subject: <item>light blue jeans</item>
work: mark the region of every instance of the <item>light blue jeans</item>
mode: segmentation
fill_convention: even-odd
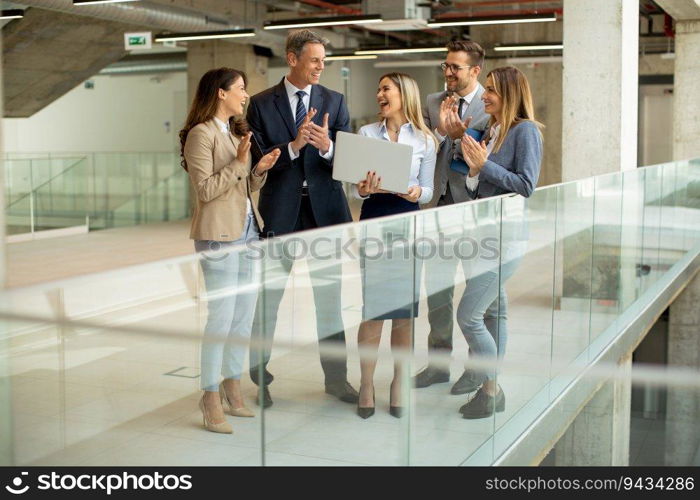
[[[507,298],[504,284],[514,273],[522,259],[523,250],[503,261],[500,267],[496,265],[486,269],[482,267],[479,273],[468,279],[466,287],[458,307],[456,317],[458,324],[468,344],[471,357],[484,361],[494,361],[494,369],[482,370],[475,370],[483,381],[496,379],[496,361],[502,359],[505,353],[507,340]]]
[[[195,249],[200,255],[200,264],[203,273],[207,295],[208,315],[201,348],[201,374],[200,387],[207,391],[217,391],[221,374],[226,379],[240,379],[251,332],[257,297],[258,267],[257,262],[250,258],[249,252],[245,248],[231,249],[259,238],[259,232],[254,215],[250,214],[247,218],[243,232],[239,239],[231,242],[223,242],[204,240],[195,240]]]

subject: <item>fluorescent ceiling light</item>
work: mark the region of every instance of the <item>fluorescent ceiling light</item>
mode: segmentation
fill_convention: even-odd
[[[355,51],[355,55],[383,54],[397,54],[416,53],[439,52],[446,52],[448,48],[444,47],[428,47],[426,48],[409,48],[393,49],[359,50]]]
[[[407,61],[384,61],[378,62],[373,65],[376,68],[385,68],[420,67],[432,67],[438,69],[440,66],[440,64],[445,61],[441,60],[429,60]]]
[[[515,16],[500,16],[478,17],[451,18],[433,19],[429,20],[427,26],[432,27],[458,26],[481,25],[511,24],[524,23],[551,22],[557,21],[556,14],[533,14],[535,15]]]
[[[162,34],[156,35],[154,40],[157,42],[176,41],[201,40],[230,38],[255,36],[255,29],[238,29],[236,30],[227,30],[203,32],[168,34]]]
[[[563,62],[563,56],[541,56],[539,57],[520,57],[506,58],[506,64],[540,64],[555,63],[559,63]]]
[[[375,59],[379,56],[375,55],[354,55],[350,54],[350,55],[333,55],[325,57],[325,61],[342,60],[348,60],[369,59]]]
[[[549,44],[530,44],[508,45],[497,46],[493,49],[498,52],[505,51],[525,51],[548,50],[559,50],[563,49],[563,43],[551,43]]]
[[[17,19],[24,17],[24,10],[20,9],[9,9],[7,10],[2,10],[0,14],[0,20],[4,20]]]
[[[73,5],[89,5],[100,4],[117,3],[132,2],[140,0],[73,0]]]
[[[263,27],[266,30],[311,27],[332,26],[358,24],[365,24],[380,23],[383,21],[380,15],[358,15],[356,16],[340,16],[324,18],[312,18],[274,21],[266,22]]]

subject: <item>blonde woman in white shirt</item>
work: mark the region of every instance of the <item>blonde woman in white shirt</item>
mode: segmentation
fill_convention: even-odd
[[[356,196],[364,200],[361,210],[360,220],[392,215],[419,210],[419,203],[427,203],[432,197],[437,141],[423,121],[418,86],[414,79],[404,73],[389,73],[380,78],[377,99],[381,121],[363,126],[358,133],[365,136],[410,145],[413,149],[411,172],[406,194],[391,193],[381,189],[381,179],[373,172],[368,172],[367,177],[356,185]],[[414,260],[403,255],[370,256],[368,250],[363,257],[363,321],[358,332],[358,343],[363,351],[378,348],[384,320],[392,319],[391,348],[404,352],[411,348],[411,322],[417,315],[417,284]],[[361,418],[368,418],[374,414],[374,376],[376,357],[361,356],[361,385],[357,413]],[[395,362],[393,379],[390,391],[390,414],[400,418],[403,412],[400,404],[402,367],[400,362]],[[378,223],[386,240],[410,239],[410,225],[401,222]]]

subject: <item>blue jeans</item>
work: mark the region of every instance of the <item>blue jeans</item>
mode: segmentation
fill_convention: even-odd
[[[245,248],[231,249],[259,238],[259,231],[254,215],[249,214],[241,237],[237,240],[230,242],[222,242],[206,240],[195,240],[195,250],[201,254],[200,265],[202,269],[207,295],[208,316],[201,348],[201,374],[200,387],[207,391],[217,391],[221,374],[226,379],[240,379],[250,336],[257,297],[257,289],[258,273],[257,262],[250,258],[249,253]]]
[[[496,377],[496,361],[502,359],[505,353],[507,338],[507,298],[504,284],[514,273],[522,259],[522,253],[503,261],[499,268],[497,264],[489,269],[484,269],[477,275],[468,279],[466,288],[458,306],[456,317],[459,326],[469,346],[470,355],[482,361],[494,361],[493,369],[475,371],[483,381],[492,380]]]

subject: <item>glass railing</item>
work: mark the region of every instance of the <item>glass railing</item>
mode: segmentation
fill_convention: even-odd
[[[3,160],[5,179],[5,209],[7,234],[20,234],[81,224],[85,223],[86,212],[84,206],[79,210],[65,211],[66,196],[79,197],[86,193],[85,189],[76,189],[76,180],[80,177],[86,178],[86,161],[84,157],[66,157],[52,159],[44,158],[10,159]],[[73,187],[72,192],[62,193],[59,187],[67,184]]]
[[[90,229],[99,229],[152,222],[182,219],[189,215],[189,192],[186,173],[180,167],[179,156],[173,153],[89,153],[78,156],[46,155],[38,158],[19,158],[14,154],[4,160],[6,184],[6,206],[8,234],[25,233],[48,229],[88,224]]]
[[[666,436],[682,431],[686,443],[698,444],[697,407],[684,407],[684,396],[696,401],[700,390],[698,369],[620,370],[619,358],[628,357],[646,331],[632,329],[637,317],[658,317],[685,282],[682,277],[700,266],[700,161],[653,166],[539,189],[528,199],[509,195],[391,217],[297,233],[232,250],[192,256],[5,292],[0,303],[2,362],[8,376],[14,425],[13,462],[18,465],[440,465],[535,464],[544,459],[565,465],[582,445],[575,436],[547,455],[569,422],[587,408],[585,402],[602,400],[601,419],[620,411],[610,384],[625,384],[628,392],[655,380],[668,394],[662,425]],[[256,412],[256,418],[226,418],[235,431],[232,436],[205,432],[197,405],[202,374],[216,380],[222,361],[224,355],[228,368],[241,375],[245,404]],[[458,410],[469,397],[450,395],[450,383],[415,389],[411,377],[427,364],[450,371],[452,383],[468,368],[476,379],[490,378],[500,386],[506,401],[485,418],[463,419]],[[324,379],[347,380],[358,389],[363,363],[366,381],[375,359],[376,414],[365,420],[357,416],[355,407],[326,394]],[[689,452],[676,453],[679,437],[667,438],[668,447],[650,446],[649,456],[641,456],[643,445],[627,426],[629,463],[690,464]],[[254,402],[262,396],[248,376],[262,381],[267,357],[273,406],[263,409]],[[385,321],[380,342],[376,328],[357,333],[363,318],[401,315],[408,318],[393,325]],[[486,335],[496,337],[504,358],[498,362],[481,353],[478,341]],[[394,402],[404,408],[401,419],[388,414],[392,384]],[[243,332],[229,327],[253,321],[251,339]],[[444,349],[428,351],[428,341]],[[430,335],[442,327],[446,335]]]

